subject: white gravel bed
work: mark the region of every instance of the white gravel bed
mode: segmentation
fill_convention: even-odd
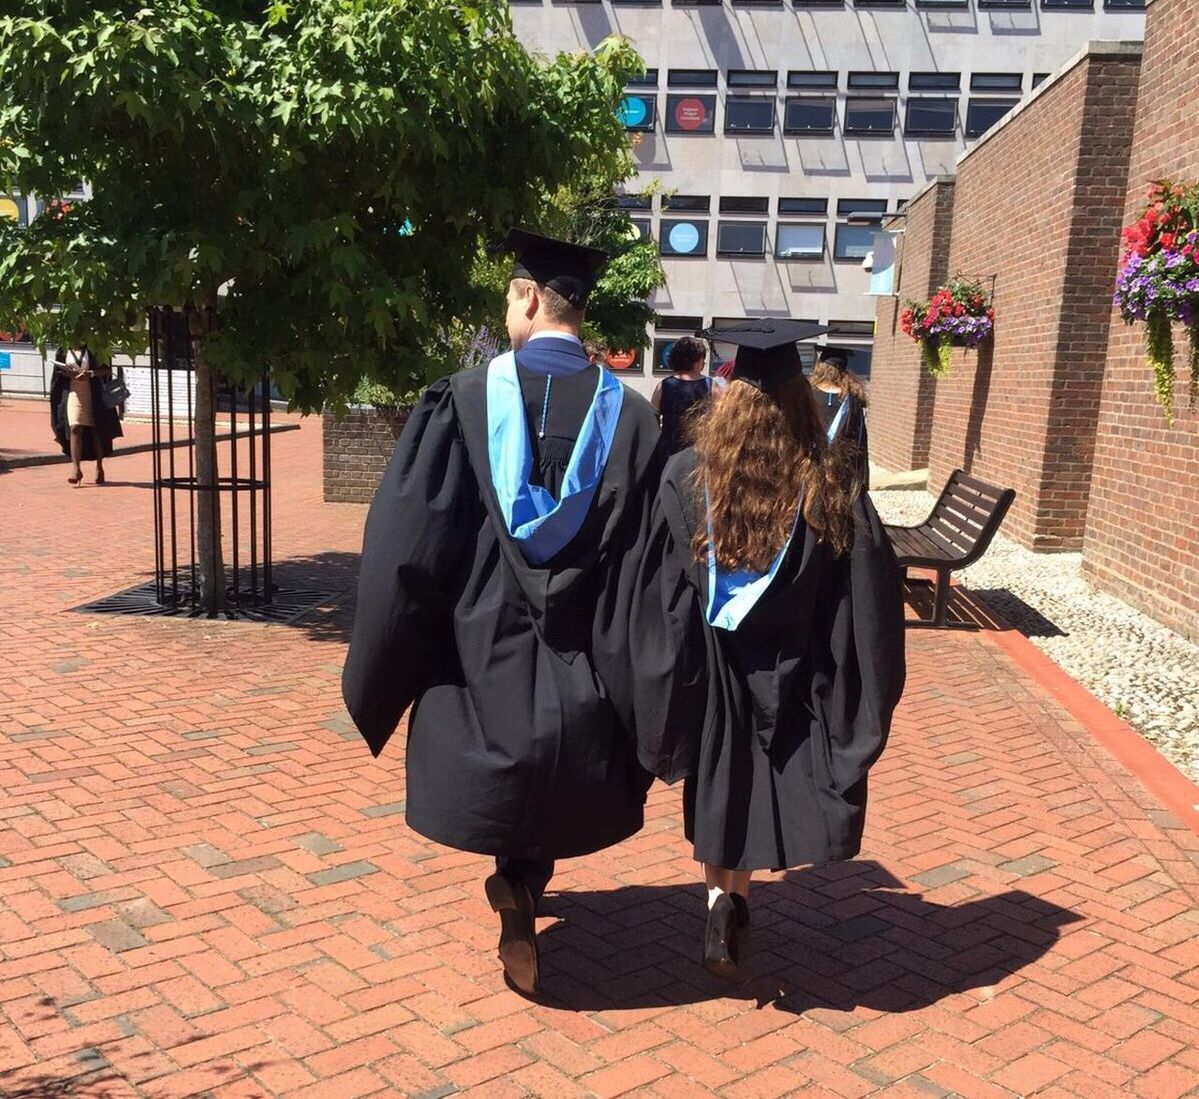
[[[1199,646],[1112,596],[1098,591],[1081,575],[1081,553],[1035,554],[1000,534],[977,563],[955,575],[1074,678],[1134,728],[1191,779],[1199,782]],[[914,526],[927,518],[935,499],[925,491],[888,490],[871,493],[884,522]]]

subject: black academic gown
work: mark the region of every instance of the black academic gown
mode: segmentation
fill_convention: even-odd
[[[95,422],[93,430],[83,430],[81,460],[92,461],[111,456],[114,449],[114,439],[124,435],[118,410],[106,407],[103,402],[100,376],[92,375],[90,379],[92,413]],[[51,430],[63,453],[69,457],[71,453],[71,432],[67,409],[72,380],[66,370],[56,365],[51,378],[50,398]]]
[[[868,770],[882,752],[904,681],[904,633],[900,573],[877,513],[865,495],[855,505],[856,537],[851,553],[838,557],[801,522],[777,575],[736,631],[711,628],[704,617],[709,585],[707,566],[695,563],[690,544],[699,516],[687,481],[696,461],[690,448],[668,462],[640,573],[633,623],[639,649],[639,695],[654,701],[639,712],[642,764],[669,782],[684,778],[685,827],[697,859],[734,870],[772,869],[851,858],[859,852],[865,818]]]
[[[491,483],[487,441],[486,367],[441,380],[428,389],[405,428],[367,519],[355,625],[342,683],[346,706],[375,755],[383,749],[409,704],[406,819],[414,831],[459,850],[541,861],[585,854],[618,842],[639,830],[650,776],[637,764],[628,645],[628,604],[618,594],[631,592],[659,473],[656,418],[648,402],[626,390],[611,452],[589,513],[576,537],[545,565],[530,565],[506,530]],[[532,433],[534,469],[554,494],[597,382],[596,367],[554,380],[545,443]],[[529,423],[539,422],[544,396],[544,376],[519,370]]]

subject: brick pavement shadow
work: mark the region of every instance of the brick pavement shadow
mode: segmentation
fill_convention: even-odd
[[[153,1087],[154,1082],[169,1078],[172,1071],[161,1065],[161,1054],[157,1052],[129,1053],[118,1048],[130,1039],[125,1036],[108,1041],[96,1042],[62,1054],[78,1067],[52,1072],[36,1064],[14,1069],[0,1069],[0,1095],[5,1099],[57,1099],[85,1095],[90,1099],[115,1099],[129,1095],[131,1083]],[[235,1084],[243,1085],[239,1093],[249,1099],[268,1099],[270,1092],[252,1082],[251,1075],[271,1066],[269,1062],[260,1061],[244,1066],[231,1062],[215,1061],[196,1066],[213,1075],[213,1087],[224,1087]],[[37,1011],[27,1016],[27,1023],[57,1019],[60,1013],[68,1014],[75,999],[59,1006],[51,997],[42,997],[36,1002]],[[172,1048],[177,1050],[213,1036],[202,1032]]]
[[[310,640],[348,643],[353,623],[355,590],[361,557],[359,553],[329,551],[306,557],[289,558],[274,562],[273,581],[282,589],[299,592],[317,592],[323,595],[322,603],[285,623],[289,627],[304,631]]]
[[[891,1013],[918,1010],[953,994],[998,983],[1043,956],[1057,942],[1062,928],[1084,917],[1017,889],[954,904],[936,904],[910,889],[876,861],[864,860],[788,872],[783,879],[754,885],[751,897],[752,923],[742,954],[743,979],[733,983],[710,977],[699,963],[706,904],[699,886],[630,886],[604,892],[567,892],[546,897],[545,913],[561,920],[541,934],[543,989],[547,1002],[582,1011],[682,1005],[729,996],[800,1015],[813,1007],[846,1011],[862,1006]]]

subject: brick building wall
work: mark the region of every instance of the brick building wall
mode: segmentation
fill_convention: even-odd
[[[1152,394],[1152,375],[1145,358],[1143,326],[1126,327],[1114,310],[1109,314],[1110,328],[1089,514],[1083,551],[1083,570],[1094,583],[1192,638],[1199,638],[1199,412],[1187,410],[1185,369],[1180,369],[1175,391],[1176,425],[1168,429]],[[1141,213],[1149,182],[1162,177],[1196,180],[1199,165],[1199,0],[1153,0],[1149,9],[1135,132],[1125,202],[1116,204],[1127,224]],[[1181,329],[1175,329],[1177,363],[1185,364],[1187,343]],[[1110,287],[1115,275],[1115,264],[1105,273]]]
[[[920,346],[904,334],[898,323],[904,299],[926,299],[947,276],[954,196],[954,177],[937,177],[907,205],[903,231],[895,297],[882,297],[877,302],[869,411],[871,460],[887,470],[900,471],[927,467],[937,382],[920,365]]]
[[[354,407],[339,421],[329,410],[323,413],[323,493],[325,502],[370,503],[395,449],[396,442],[409,414],[409,409],[378,409],[371,407]]]
[[[1139,43],[1093,43],[958,162],[948,272],[994,280],[995,337],[976,350],[955,350],[950,377],[938,381],[930,451],[930,488],[939,489],[958,466],[983,479],[1016,490],[1017,499],[1005,523],[1005,532],[1033,550],[1081,549],[1087,509],[1110,316],[1110,296],[1122,217],[1119,198],[1127,172],[1141,54]]]

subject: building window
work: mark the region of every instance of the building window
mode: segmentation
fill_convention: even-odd
[[[901,9],[906,6],[906,0],[854,0],[854,6],[857,8],[896,8]]]
[[[801,214],[825,217],[829,206],[826,198],[779,197],[777,205],[778,214]]]
[[[1092,10],[1094,5],[1094,0],[1041,0],[1041,6],[1043,10]]]
[[[651,222],[647,219],[633,218],[631,221],[634,228],[637,232],[640,239],[643,241],[651,239]]]
[[[740,88],[777,89],[778,75],[776,71],[770,70],[730,70],[727,75],[727,85],[731,88]]]
[[[662,196],[662,210],[667,211],[678,212],[683,211],[693,213],[709,213],[711,208],[710,196],[702,195],[679,195]]]
[[[835,230],[834,251],[834,258],[839,261],[860,262],[869,254],[873,247],[874,238],[878,230],[876,226],[868,225],[853,225],[846,223],[838,223]]]
[[[658,86],[659,70],[655,68],[649,69],[642,75],[630,78],[627,83],[629,87],[648,87],[655,88]]]
[[[895,122],[895,104],[893,100],[861,97],[849,97],[846,102],[844,130],[846,134],[861,135],[889,135],[893,133]]]
[[[652,95],[638,94],[626,94],[622,99],[617,111],[617,115],[626,130],[636,132],[648,132],[654,129],[656,114],[656,97]]]
[[[1001,91],[1018,93],[1022,91],[1023,85],[1023,73],[973,73],[970,80],[970,87],[972,91]]]
[[[969,0],[916,0],[916,7],[922,9],[967,9],[969,6]]]
[[[1002,100],[971,98],[968,103],[965,133],[970,137],[977,137],[986,132],[1008,113],[1018,100]]]
[[[773,132],[775,117],[775,99],[760,97],[737,97],[731,95],[726,99],[724,133],[733,133],[769,134]]]
[[[718,223],[716,251],[718,256],[731,257],[745,256],[758,257],[765,255],[767,226],[765,222],[722,221]]]
[[[659,251],[663,256],[707,257],[708,225],[706,221],[700,220],[669,219],[663,218],[660,224]]]
[[[1031,84],[1032,89],[1035,89],[1047,80],[1051,74],[1047,73],[1033,73]]]
[[[910,98],[907,103],[904,129],[906,134],[914,136],[953,136],[956,130],[957,118],[957,99],[937,98]]]
[[[616,208],[631,210],[652,210],[652,194],[618,194],[613,197],[613,204]]]
[[[693,69],[668,69],[668,87],[692,87],[713,88],[717,87],[717,70]]]
[[[822,97],[789,97],[785,102],[784,125],[784,134],[830,134],[834,131],[836,111],[835,99]]]
[[[665,127],[666,131],[672,133],[698,133],[709,134],[714,132],[715,122],[716,96],[712,95],[668,95],[667,100]]]
[[[992,9],[1028,9],[1032,7],[1031,0],[978,0],[978,7],[983,10]]]
[[[908,81],[908,89],[912,91],[929,91],[933,90],[956,91],[960,90],[960,73],[940,72],[914,72],[909,74]]]
[[[806,224],[798,223],[779,223],[777,227],[775,256],[787,260],[822,260],[825,252],[825,225],[821,223]]]
[[[678,338],[655,338],[653,342],[653,370],[655,374],[668,374],[673,373],[668,365],[670,355]]]
[[[854,217],[858,218],[869,217],[881,220],[887,211],[888,200],[884,199],[839,199],[837,205],[837,217],[842,218]]]
[[[769,198],[764,196],[724,196],[719,199],[719,213],[724,214],[753,214],[764,215],[769,212]]]
[[[1146,0],[1104,0],[1104,6],[1106,10],[1143,10],[1146,6]]]
[[[835,90],[838,86],[838,75],[837,71],[792,70],[787,73],[787,88],[792,89],[831,89]]]
[[[858,90],[898,90],[899,84],[899,73],[891,72],[859,71],[848,73],[848,88]]]
[[[662,316],[658,317],[655,323],[655,330],[659,332],[678,332],[692,334],[703,327],[703,316],[678,315]]]

